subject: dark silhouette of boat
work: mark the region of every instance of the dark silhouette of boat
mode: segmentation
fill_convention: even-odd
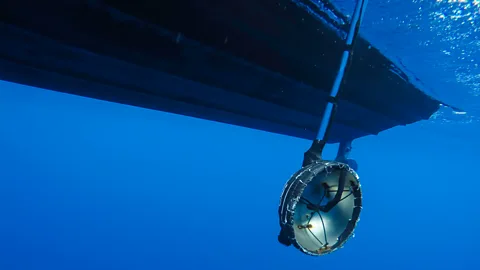
[[[348,20],[326,1],[256,0],[226,1],[202,0],[103,0],[44,0],[13,0],[0,2],[0,79],[83,96],[164,111],[309,139],[315,138],[330,89],[338,69]],[[410,83],[406,75],[367,41],[360,37],[356,42],[352,64],[342,88],[338,109],[328,142],[349,140],[429,118],[440,107],[440,102],[427,95]]]

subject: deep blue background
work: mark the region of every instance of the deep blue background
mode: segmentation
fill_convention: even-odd
[[[355,237],[339,252],[320,258],[311,258],[277,244],[276,237],[278,232],[277,203],[284,183],[293,172],[299,168],[303,151],[310,145],[308,141],[227,125],[5,83],[1,83],[0,104],[0,269],[291,269],[295,267],[332,267],[341,260],[342,265],[364,269],[469,269],[476,264],[479,234],[478,161],[478,127],[461,124],[456,125],[418,124],[385,132],[378,136],[366,137],[355,142],[354,156],[360,163],[360,171],[364,192],[364,209]],[[333,157],[335,149],[332,145],[327,150],[327,156]]]
[[[460,27],[462,20],[437,21],[441,14],[456,14],[457,6],[447,5],[445,1],[412,1],[384,1],[371,1],[362,32],[388,55],[407,65],[439,97],[470,109],[468,115],[454,115],[445,110],[434,119],[405,127],[400,127],[355,141],[353,156],[359,163],[364,197],[364,207],[356,235],[342,250],[321,258],[309,257],[277,243],[278,224],[277,205],[284,183],[300,166],[303,153],[309,146],[308,141],[238,127],[0,82],[0,270],[67,269],[312,269],[478,269],[479,217],[478,174],[480,125],[478,119],[478,71],[479,55],[475,48],[479,33],[472,27]],[[475,24],[479,22],[478,3],[472,9]],[[336,145],[326,148],[326,157],[334,157]],[[445,29],[446,25],[453,25],[453,30]]]

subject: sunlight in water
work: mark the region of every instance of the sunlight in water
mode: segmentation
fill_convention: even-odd
[[[480,0],[370,0],[362,27],[361,34],[405,72],[409,77],[411,82],[428,94],[447,103],[452,103],[468,113],[464,114],[456,114],[447,109],[440,110],[432,119],[436,122],[460,122],[465,123],[480,122],[480,109],[477,105],[480,101],[480,32]],[[333,0],[345,12],[351,12],[356,1],[350,0]]]
[[[447,55],[451,56],[454,51],[459,64],[455,71],[455,76],[458,82],[463,84],[469,87],[471,96],[480,96],[480,73],[478,65],[477,56],[480,45],[478,38],[480,31],[480,0],[437,0],[436,3],[438,10],[429,14],[435,22],[431,28],[439,34],[448,31],[448,35],[443,35],[441,40],[450,44],[449,49],[442,51]]]
[[[429,17],[430,22],[430,31],[435,35],[435,41],[441,43],[443,48],[441,52],[445,55],[447,60],[445,66],[451,70],[457,82],[467,87],[470,95],[476,97],[480,97],[480,68],[478,63],[480,42],[479,38],[480,34],[480,0],[437,0],[434,2],[427,0],[413,0],[413,3],[422,4],[419,8],[421,12]],[[420,46],[429,46],[434,40],[422,41]]]

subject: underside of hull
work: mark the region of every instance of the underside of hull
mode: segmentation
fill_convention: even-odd
[[[78,0],[66,1],[52,0],[38,1],[16,0],[0,2],[0,79],[72,94],[211,120],[308,139],[315,137],[331,86],[336,75],[343,49],[343,40],[348,23],[347,19],[326,2],[271,0],[216,1],[210,0],[135,0]],[[361,36],[356,43],[351,66],[343,86],[336,116],[329,139],[332,143],[378,133],[395,126],[408,124],[429,118],[440,107],[440,102],[428,96],[409,82],[405,74]]]

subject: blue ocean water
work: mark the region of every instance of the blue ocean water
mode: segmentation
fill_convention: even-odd
[[[480,219],[478,207],[480,199],[476,191],[480,128],[479,83],[480,1],[370,0],[361,32],[387,55],[406,68],[433,95],[464,109],[468,114],[456,114],[447,109],[442,110],[430,120],[389,130],[377,136],[369,136],[355,141],[353,156],[359,163],[364,197],[364,206],[355,237],[342,249],[330,255],[318,258],[307,256],[277,243],[278,226],[277,206],[284,183],[300,166],[304,151],[311,145],[308,141],[239,127],[53,92],[0,81],[0,269],[233,269],[351,268],[362,269],[479,269],[477,258]],[[346,13],[351,11],[353,1],[336,1]],[[326,157],[335,157],[336,145],[329,145],[326,150]]]

